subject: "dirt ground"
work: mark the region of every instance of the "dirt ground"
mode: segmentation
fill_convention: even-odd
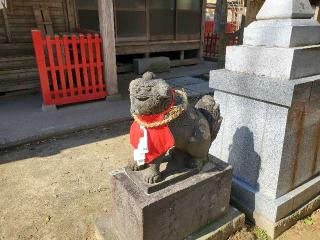
[[[94,239],[93,220],[97,215],[109,211],[111,202],[110,190],[107,176],[110,171],[126,165],[130,159],[132,152],[128,138],[129,122],[115,124],[109,127],[103,127],[88,131],[84,131],[66,136],[16,148],[0,153],[0,239]],[[300,222],[282,236],[279,240],[320,240],[320,211],[316,211],[312,217]],[[257,239],[251,231],[243,230],[230,240],[246,240]],[[263,236],[259,238],[264,240]]]

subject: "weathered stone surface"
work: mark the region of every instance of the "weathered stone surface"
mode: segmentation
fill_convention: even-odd
[[[133,136],[137,141],[132,145],[135,151],[134,160],[127,166],[134,171],[138,171],[148,166],[144,174],[144,181],[148,183],[157,183],[162,181],[162,176],[159,170],[160,165],[164,159],[163,156],[171,149],[170,154],[172,158],[183,163],[190,168],[198,168],[200,171],[208,158],[208,151],[218,132],[222,121],[219,106],[211,95],[205,95],[194,105],[190,104],[187,94],[183,91],[173,90],[165,80],[161,79],[157,79],[153,73],[147,72],[140,78],[131,81],[129,86],[131,106],[131,112],[137,124],[133,124]],[[144,130],[143,138],[138,134],[135,135],[134,132],[139,133],[141,127],[150,128],[150,124],[156,124],[154,136],[160,136],[148,140],[149,130]],[[163,149],[159,149],[152,141],[158,141],[165,145]],[[157,116],[161,116],[165,119],[164,123],[157,117],[151,122],[150,115]],[[198,85],[190,85],[190,89],[197,89]],[[207,85],[207,91],[213,91],[208,88],[208,83],[203,83]],[[169,129],[163,128],[165,122]]]
[[[320,207],[320,196],[316,196],[315,198],[305,204],[295,211],[291,212],[288,216],[276,222],[274,222],[270,221],[263,216],[256,213],[253,213],[253,218],[256,224],[266,230],[267,234],[273,239],[275,239],[295,224],[300,220],[305,218],[310,215],[317,209]]]
[[[124,239],[146,240],[150,239],[155,240],[160,239],[182,239],[194,232],[207,225],[208,222],[214,221],[228,212],[229,208],[229,199],[231,188],[231,180],[232,170],[230,166],[216,159],[212,159],[216,163],[211,167],[207,167],[200,173],[149,195],[144,193],[123,171],[114,172],[111,178],[113,193],[113,211],[109,218],[116,236],[121,240]]]
[[[148,58],[134,59],[133,63],[134,65],[134,71],[139,74],[142,74],[148,71],[157,72],[162,72],[169,71],[170,69],[170,59],[167,57],[154,57],[152,58]]]
[[[292,212],[293,212],[315,197],[320,194],[320,177],[318,176],[277,199],[273,199],[259,192],[254,189],[249,185],[240,179],[234,178],[232,186],[232,201],[236,202],[245,208],[247,213],[253,213],[261,215],[269,221],[276,222],[288,216]]]
[[[144,172],[148,170],[149,169],[147,169],[140,171],[133,171],[129,168],[127,167],[125,168],[125,172],[130,179],[134,182],[147,194],[153,193],[160,190],[165,188],[175,183],[183,180],[189,177],[198,173],[199,173],[199,170],[195,168],[193,169],[189,169],[183,166],[172,159],[168,159],[169,162],[165,162],[160,165],[160,171],[162,174],[162,181],[158,183],[153,184],[149,184],[144,181]]]
[[[258,21],[250,25],[245,31],[245,38],[243,46],[228,47],[226,58],[226,70],[211,72],[210,84],[215,90],[215,98],[221,105],[221,113],[224,118],[218,138],[211,148],[211,153],[234,166],[234,175],[232,191],[232,200],[253,219],[258,226],[264,228],[272,237],[276,237],[295,223],[298,219],[303,218],[309,209],[319,205],[320,183],[318,156],[320,145],[320,76],[320,70],[318,62],[320,61],[320,38],[319,24],[310,19],[313,14],[309,1],[305,0],[290,0],[286,1],[272,0],[267,0],[257,16]],[[317,63],[313,62],[316,58]]]
[[[234,208],[230,206],[228,213],[217,220],[211,223],[207,226],[199,231],[190,235],[190,236],[186,237],[185,240],[225,240],[238,231],[239,231],[244,227],[245,223],[245,215]]]
[[[273,103],[277,105],[281,105],[289,107],[293,104],[292,103],[295,86],[310,82],[315,82],[320,79],[320,75],[298,79],[287,81],[289,80],[284,80],[280,81],[277,79],[273,79],[269,77],[256,76],[256,75],[241,73],[234,72],[223,69],[221,70],[210,71],[210,76],[211,80],[209,84],[211,88],[219,91],[232,93],[233,94],[255,99],[262,101]],[[319,101],[314,97],[313,99],[314,105]],[[314,93],[313,96],[316,96]]]
[[[219,91],[215,91],[215,98],[219,101],[224,119],[216,141],[212,146],[210,150],[211,154],[230,164],[234,167],[234,176],[249,184],[254,189],[274,199],[277,197],[278,177],[281,162],[282,152],[282,146],[284,140],[288,109],[285,107],[278,106],[264,102],[225,93]],[[277,131],[277,135],[273,134]]]
[[[272,19],[278,19],[299,18],[310,18],[313,16],[314,12],[309,1],[310,0],[267,0],[262,7],[257,16],[257,20]]]
[[[234,175],[246,182],[258,191],[274,199],[280,197],[319,173],[319,159],[318,155],[320,143],[320,116],[319,111],[320,99],[316,97],[310,101],[318,90],[319,80],[305,83],[303,79],[291,81],[272,81],[258,77],[247,79],[239,74],[230,73],[226,78],[228,71],[220,70],[211,73],[212,85],[215,89],[215,99],[220,103],[221,113],[224,118],[220,132],[210,151],[214,155],[234,166]],[[286,104],[281,100],[285,92],[288,93]],[[270,94],[277,94],[277,98],[272,99]],[[280,86],[286,86],[286,92],[282,91]]]
[[[212,222],[198,232],[192,234],[185,238],[185,240],[227,240],[231,236],[242,229],[245,225],[245,215],[236,209],[230,206],[229,211],[223,216],[215,221]],[[99,217],[95,219],[95,233],[97,240],[119,240],[116,235],[113,234],[113,228],[112,223],[109,216],[103,216]]]
[[[258,46],[277,47],[294,47],[310,45],[316,45],[320,44],[320,25],[317,21],[309,19],[276,19],[274,20],[270,20],[256,21],[250,24],[244,31],[244,37],[243,44],[246,45]]]
[[[263,219],[258,225],[266,229],[272,235],[280,234],[287,229],[284,225],[278,226],[278,221],[286,217],[306,203],[320,194],[319,159],[318,155],[320,144],[320,119],[319,76],[295,80],[285,80],[279,81],[257,76],[235,73],[224,70],[211,72],[211,86],[215,88],[215,99],[220,103],[221,113],[224,117],[220,132],[215,142],[212,146],[210,152],[226,162],[235,166],[232,193],[232,199],[255,218]],[[288,94],[285,102],[281,97],[284,93]],[[272,100],[273,93],[279,96]],[[283,92],[279,86],[286,86]]]
[[[304,47],[288,48],[264,47],[250,46],[246,46],[231,46],[227,47],[226,62],[226,69],[231,71],[243,73],[252,74],[274,78],[285,79],[295,79],[320,74],[320,69],[318,65],[320,61],[320,45]]]

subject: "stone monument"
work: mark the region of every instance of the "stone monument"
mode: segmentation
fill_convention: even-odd
[[[219,135],[209,152],[234,167],[233,182],[231,199],[255,221],[257,225],[265,229],[272,238],[277,237],[301,218],[305,217],[320,206],[320,70],[320,24],[312,19],[313,11],[308,0],[266,0],[255,21],[245,29],[243,45],[227,47],[226,64],[225,69],[210,72],[210,87],[215,88],[215,100],[221,104],[221,113],[224,118]]]
[[[130,135],[130,140],[134,150],[134,161],[128,167],[111,173],[111,178],[113,205],[112,210],[108,217],[103,217],[96,221],[97,236],[103,239],[167,240],[192,239],[209,239],[224,240],[244,226],[244,215],[229,205],[232,177],[232,170],[231,166],[208,154],[211,144],[217,136],[222,120],[219,106],[211,96],[204,96],[194,107],[189,102],[185,92],[172,89],[163,79],[156,79],[153,73],[145,73],[143,77],[132,81],[130,85],[131,112],[135,121],[131,126]]]

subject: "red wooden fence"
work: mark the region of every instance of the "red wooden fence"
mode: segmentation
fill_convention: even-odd
[[[217,34],[211,33],[206,33],[204,39],[204,57],[209,58],[214,58],[218,57],[219,52],[218,51],[218,46],[219,38]],[[227,36],[227,46],[236,45],[240,44],[239,43],[239,39],[237,35],[236,34],[228,33]]]
[[[101,49],[102,41],[99,35],[90,35],[70,36],[72,37],[64,36],[62,37],[56,36],[52,39],[50,36],[43,37],[41,31],[35,30],[32,33],[33,41],[40,79],[44,105],[61,105],[92,100],[104,98],[107,96],[106,87],[103,76],[103,63],[101,55]]]
[[[215,22],[213,21],[206,21],[205,24],[205,34],[213,33],[215,30]],[[236,23],[227,23],[226,30],[227,33],[234,33],[237,29],[236,25],[234,24]]]

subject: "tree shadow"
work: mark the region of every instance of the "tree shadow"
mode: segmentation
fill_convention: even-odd
[[[233,141],[229,148],[229,154],[228,163],[233,166],[233,174],[236,178],[240,179],[248,184],[253,188],[259,191],[259,186],[258,181],[261,165],[261,158],[255,150],[254,141],[254,136],[252,131],[247,127],[242,127],[237,129],[233,137]]]

